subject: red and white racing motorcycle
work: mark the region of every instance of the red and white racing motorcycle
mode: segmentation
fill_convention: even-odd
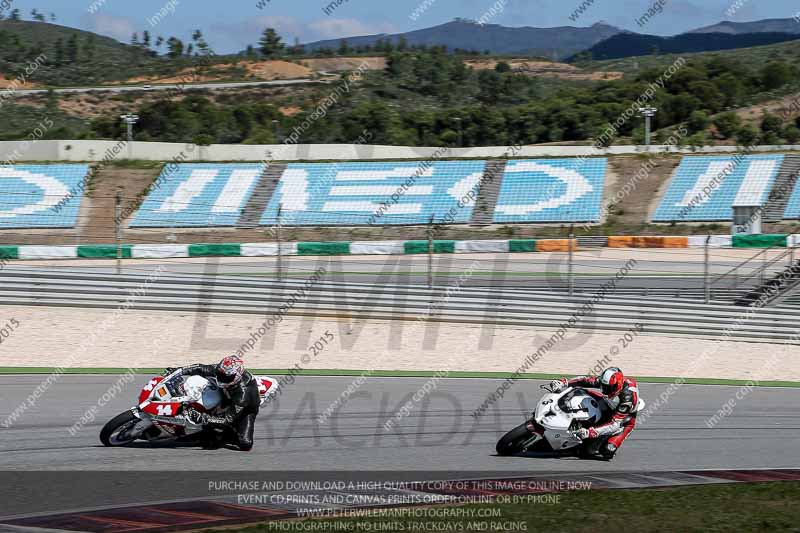
[[[531,419],[508,432],[497,442],[496,449],[498,455],[505,456],[526,452],[547,452],[568,455],[591,456],[608,437],[583,441],[576,434],[577,430],[594,426],[606,421],[611,417],[613,411],[611,406],[603,395],[590,389],[576,388],[568,388],[555,394],[546,384],[540,387],[547,391],[538,404]]]
[[[223,397],[217,383],[202,376],[182,376],[179,369],[168,375],[154,377],[144,386],[139,395],[139,404],[113,418],[101,429],[100,440],[106,446],[122,446],[130,444],[138,439],[162,443],[186,438],[199,434],[203,427],[194,423],[184,414],[189,407],[213,415],[218,414]],[[254,376],[257,382],[262,406],[266,399],[277,391],[278,381],[272,377]]]

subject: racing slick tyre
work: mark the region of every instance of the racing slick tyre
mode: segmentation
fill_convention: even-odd
[[[118,415],[108,422],[103,428],[100,433],[100,439],[103,444],[108,447],[117,446],[124,446],[136,440],[140,436],[137,434],[131,434],[130,432],[140,420],[129,410]]]
[[[508,456],[517,454],[526,451],[546,451],[547,448],[542,440],[537,441],[533,446],[525,447],[525,444],[535,435],[528,428],[528,423],[526,422],[509,431],[497,442],[496,449],[497,454],[501,456]]]

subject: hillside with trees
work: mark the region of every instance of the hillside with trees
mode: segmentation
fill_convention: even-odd
[[[146,30],[132,35],[130,44],[123,44],[111,38],[41,20],[28,21],[15,19],[0,20],[0,73],[9,79],[24,71],[36,58],[42,56],[46,59],[36,71],[35,84],[54,87],[77,86],[89,86],[123,81],[140,76],[171,76],[197,63],[196,58],[213,54],[212,50],[199,30],[194,33],[191,41],[185,43],[178,38],[153,34]],[[234,56],[215,58],[215,62],[236,61]],[[35,12],[35,17],[44,18],[42,14]]]
[[[538,80],[503,67],[502,61],[494,71],[476,71],[465,66],[463,59],[439,49],[423,51],[394,52],[389,55],[386,71],[366,74],[362,82],[356,83],[320,119],[311,119],[317,107],[335,87],[321,86],[303,100],[299,113],[287,117],[267,102],[214,103],[202,96],[191,96],[181,101],[159,102],[137,109],[142,118],[138,126],[141,139],[225,143],[253,142],[254,133],[264,142],[274,139],[272,120],[279,121],[278,130],[287,134],[306,121],[310,126],[302,132],[299,143],[350,143],[367,130],[372,133],[372,141],[377,144],[475,146],[564,142],[586,142],[598,136],[608,123],[616,120],[663,72],[654,68],[623,80],[543,88]],[[700,55],[680,69],[651,102],[660,109],[654,120],[654,127],[664,137],[674,128],[685,124],[692,135],[685,144],[700,144],[710,141],[750,143],[754,136],[769,144],[795,139],[798,125],[792,117],[768,120],[758,132],[725,112],[760,94],[783,87],[799,75],[796,67],[781,61],[770,61],[757,70],[730,60]],[[619,136],[642,142],[641,119],[632,119],[621,126]],[[113,131],[95,124],[93,135],[109,136]]]
[[[142,118],[136,126],[137,140],[209,143],[275,143],[298,131],[298,143],[350,143],[368,130],[376,144],[475,146],[561,142],[589,144],[639,98],[677,56],[655,54],[622,60],[578,63],[587,71],[619,70],[626,73],[623,79],[584,81],[539,78],[512,67],[501,58],[494,58],[494,69],[472,69],[467,63],[476,55],[443,47],[384,42],[379,53],[386,58],[385,70],[366,72],[359,81],[345,84],[348,72],[341,73],[342,80],[295,88],[138,94],[102,95],[97,105],[115,105],[99,115],[86,116],[69,96],[52,93],[46,97],[4,102],[0,139],[21,138],[44,112],[54,120],[54,128],[47,134],[67,138],[121,138],[123,134],[115,111],[135,112]],[[743,120],[734,110],[793,91],[798,93],[798,41],[778,45],[687,55],[685,64],[665,84],[650,103],[660,109],[654,120],[657,141],[683,125],[691,132],[685,144],[770,142],[790,142],[797,137],[796,113],[768,116],[760,122]],[[14,72],[41,52],[53,58],[36,74],[36,81],[54,84],[83,84],[103,76],[125,76],[206,68],[222,62],[239,63],[243,56],[216,56],[200,30],[187,42],[141,32],[128,45],[43,21],[0,20],[0,73]],[[266,27],[259,41],[243,54],[255,58],[294,61],[309,57],[301,46],[287,46],[277,32]],[[623,123],[614,142],[642,142],[642,120],[634,118]],[[346,57],[354,52],[344,40],[338,50],[322,54]],[[334,94],[339,96],[320,113],[320,105]]]

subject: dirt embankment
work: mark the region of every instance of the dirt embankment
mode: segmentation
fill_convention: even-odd
[[[800,94],[793,94],[778,99],[772,100],[751,106],[739,108],[735,112],[743,122],[759,125],[765,114],[772,114],[783,118],[785,122],[792,121],[800,117]]]
[[[302,60],[301,64],[311,69],[316,72],[337,72],[361,69],[372,70],[382,70],[386,68],[387,62],[385,57],[335,57],[333,58],[317,58]]]
[[[509,59],[503,62],[508,63],[513,71],[536,77],[550,77],[578,81],[608,81],[621,79],[625,76],[622,72],[610,71],[584,71],[572,65],[564,63],[543,61],[534,61],[527,59]],[[486,59],[466,60],[465,64],[476,70],[494,70],[500,61]]]
[[[0,72],[0,90],[11,88],[18,90],[23,89],[34,89],[40,87],[38,84],[30,82],[23,83],[17,78],[12,77],[8,77]]]
[[[132,108],[137,109],[149,103],[166,100],[175,101],[183,99],[187,93],[169,94],[165,91],[141,91],[119,95],[80,93],[59,94],[58,105],[63,112],[88,120],[97,118],[124,114]],[[266,102],[280,107],[280,111],[289,117],[302,111],[295,103],[303,100],[315,90],[310,87],[250,87],[248,88],[234,88],[221,91],[209,90],[199,91],[191,94],[201,94],[210,101],[216,103],[227,103],[234,99],[240,102]],[[47,97],[43,94],[15,98],[15,103],[43,109],[47,104]]]
[[[173,76],[166,77],[152,76],[141,76],[127,79],[121,84],[157,83],[161,84],[178,83],[192,83],[222,81],[232,79],[238,73],[245,72],[247,77],[257,80],[281,80],[309,78],[317,74],[322,74],[360,69],[373,70],[383,70],[386,66],[386,59],[382,57],[334,57],[332,58],[317,58],[300,60],[296,62],[280,60],[251,61],[247,60],[232,64],[228,63],[211,65],[200,73],[191,68],[185,69]]]

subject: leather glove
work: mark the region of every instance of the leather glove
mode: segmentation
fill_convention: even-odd
[[[166,376],[174,372],[180,368],[181,367],[167,367],[162,374],[164,376]]]
[[[563,378],[551,381],[550,388],[554,393],[558,393],[568,388],[569,384],[567,379]]]
[[[188,420],[197,425],[204,425],[208,423],[209,416],[207,413],[203,413],[193,408],[189,407],[185,410],[185,415]]]
[[[581,428],[575,432],[575,435],[582,440],[585,440],[589,438],[596,438],[598,435],[594,428]]]

